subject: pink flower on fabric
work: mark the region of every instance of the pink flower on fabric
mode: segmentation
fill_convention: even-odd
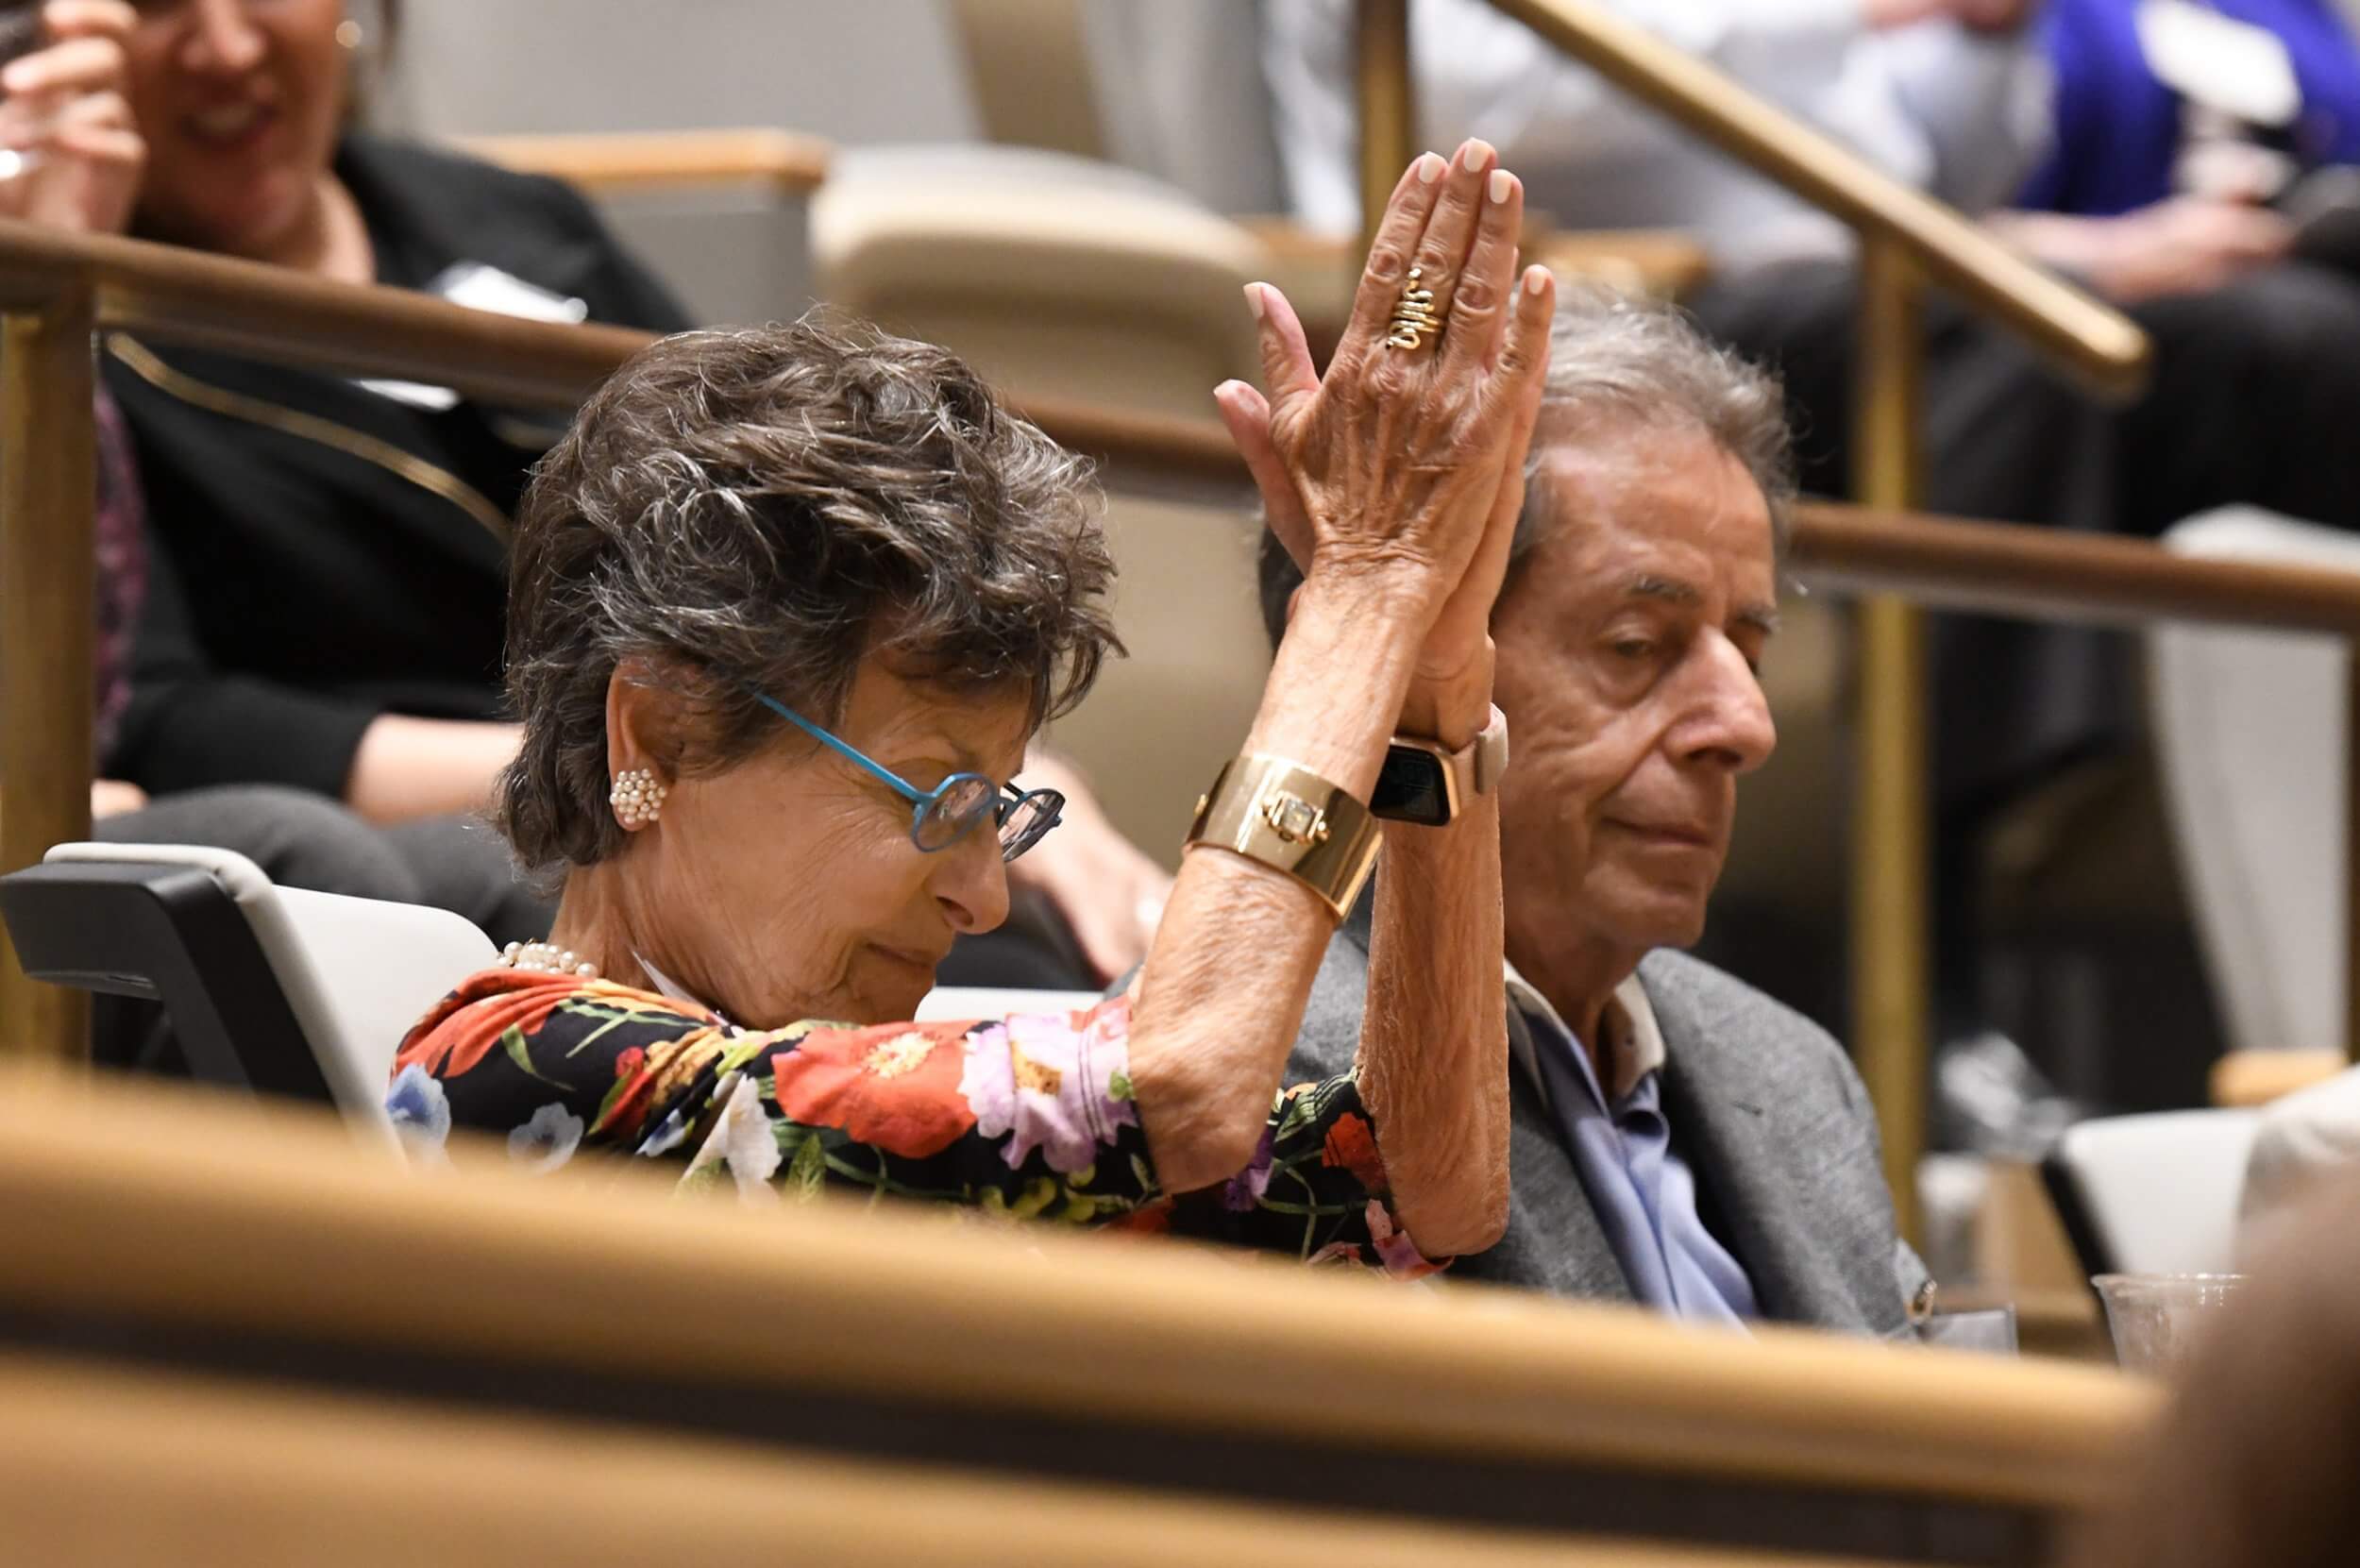
[[[1274,1163],[1274,1124],[1266,1124],[1253,1159],[1224,1185],[1222,1199],[1224,1208],[1234,1212],[1248,1212],[1256,1208],[1266,1193],[1273,1174]]]
[[[1003,1155],[1011,1169],[1019,1169],[1037,1147],[1051,1170],[1069,1175],[1095,1164],[1100,1148],[1114,1143],[1118,1128],[1138,1125],[1127,1068],[1129,998],[1120,996],[1088,1010],[1063,1015],[1020,1015],[975,1027],[967,1037],[960,1090],[975,1116],[977,1130],[986,1137],[1008,1138]]]
[[[1405,1233],[1397,1231],[1383,1204],[1372,1198],[1367,1205],[1365,1217],[1373,1247],[1390,1275],[1398,1278],[1417,1278],[1440,1272],[1442,1266],[1426,1259]]]

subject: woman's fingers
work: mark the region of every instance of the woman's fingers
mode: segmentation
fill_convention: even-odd
[[[1555,305],[1555,278],[1546,267],[1536,264],[1524,268],[1516,288],[1505,338],[1489,385],[1486,405],[1503,415],[1526,396],[1538,397],[1547,366],[1550,329]]]
[[[1255,317],[1270,407],[1283,419],[1300,418],[1302,409],[1320,392],[1320,378],[1299,318],[1282,292],[1264,282],[1246,284],[1245,295]]]
[[[1314,542],[1312,527],[1284,461],[1279,456],[1271,433],[1271,408],[1258,392],[1249,384],[1232,379],[1215,390],[1216,406],[1260,495],[1269,526],[1299,568],[1307,569]]]
[[[1520,179],[1505,169],[1493,168],[1484,178],[1481,214],[1450,312],[1444,323],[1441,356],[1445,376],[1478,377],[1492,368],[1499,358],[1517,280],[1516,261],[1523,220],[1523,190]]]
[[[71,38],[14,60],[0,72],[0,86],[10,95],[63,94],[117,90],[124,85],[127,68],[124,46],[112,38],[87,36]]]
[[[49,38],[56,39],[91,35],[126,38],[138,25],[137,8],[127,0],[49,0],[42,8],[42,25]]]
[[[1448,165],[1436,154],[1426,152],[1414,160],[1395,188],[1369,254],[1347,323],[1335,358],[1335,365],[1355,364],[1383,339],[1413,253],[1425,228]]]
[[[1432,212],[1412,257],[1412,265],[1420,272],[1419,286],[1432,292],[1431,309],[1443,325],[1439,330],[1447,338],[1453,307],[1468,265],[1470,246],[1475,243],[1486,200],[1487,182],[1497,165],[1497,153],[1489,143],[1472,139],[1462,143],[1453,158]],[[1438,346],[1429,335],[1424,352],[1434,353]]]

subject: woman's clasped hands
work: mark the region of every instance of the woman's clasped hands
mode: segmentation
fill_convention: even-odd
[[[1502,582],[1523,494],[1525,456],[1540,404],[1555,293],[1545,267],[1517,268],[1524,191],[1488,144],[1470,140],[1448,160],[1429,152],[1415,161],[1395,188],[1369,256],[1346,329],[1323,379],[1316,370],[1300,320],[1281,292],[1267,284],[1251,284],[1269,396],[1235,380],[1217,390],[1216,402],[1260,490],[1271,527],[1312,583],[1347,584],[1357,592],[1405,597],[1418,608],[1425,631],[1403,727],[1460,742],[1482,726],[1490,687],[1488,616]],[[1431,295],[1417,312],[1413,290]]]

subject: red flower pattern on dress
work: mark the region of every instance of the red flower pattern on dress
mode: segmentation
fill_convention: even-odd
[[[906,1157],[925,1157],[941,1153],[975,1125],[975,1113],[960,1090],[969,1023],[950,1022],[815,1031],[803,1037],[794,1051],[775,1057],[775,1104],[796,1123],[839,1128],[854,1140]]]
[[[1371,1125],[1363,1117],[1347,1111],[1329,1128],[1323,1147],[1323,1164],[1346,1170],[1371,1193],[1386,1191],[1387,1177]]]
[[[413,1064],[434,1076],[448,1078],[467,1073],[497,1047],[512,1026],[528,1037],[537,1033],[557,1007],[584,994],[583,983],[576,976],[495,968],[470,976],[408,1034],[397,1053],[394,1071]]]

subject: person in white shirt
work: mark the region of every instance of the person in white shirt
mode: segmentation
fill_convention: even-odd
[[[2010,197],[2047,144],[2048,72],[2024,33],[2027,0],[1612,0],[1608,8],[1626,14],[1860,152],[1895,176],[1967,211],[1986,211]],[[1421,129],[1427,142],[1479,135],[1529,175],[1532,209],[1585,228],[1678,227],[1697,231],[1720,265],[1849,251],[1842,227],[1711,149],[1561,55],[1530,30],[1478,0],[1417,0],[1410,13]],[[1336,234],[1357,232],[1357,116],[1351,87],[1352,0],[1272,0],[1263,51],[1279,147],[1297,217]]]

